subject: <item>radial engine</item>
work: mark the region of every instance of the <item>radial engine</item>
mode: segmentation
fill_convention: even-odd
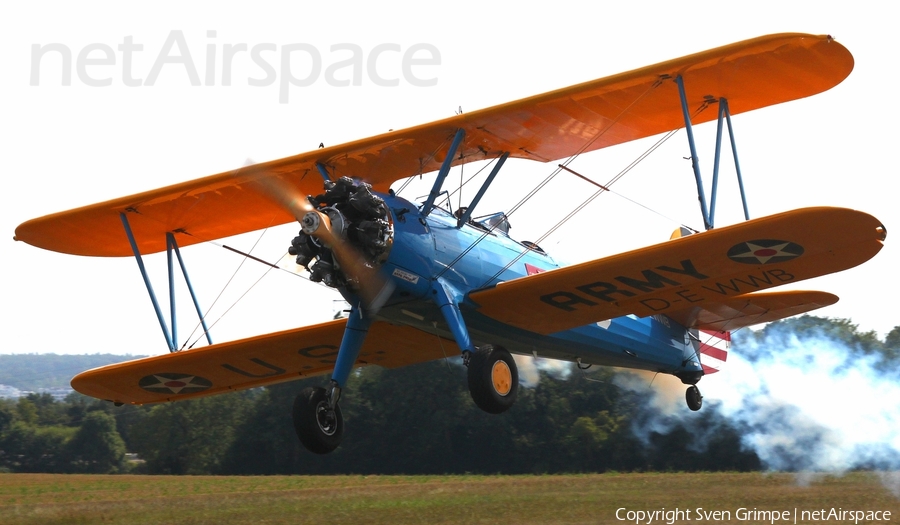
[[[334,182],[326,180],[324,193],[308,199],[317,210],[328,217],[334,235],[346,239],[366,265],[376,267],[387,259],[392,244],[393,232],[387,207],[383,199],[372,193],[370,184],[343,177]],[[310,273],[310,281],[321,282],[330,287],[356,289],[356,284],[343,273],[329,246],[301,230],[291,243],[288,252],[296,258],[296,264],[305,267]]]

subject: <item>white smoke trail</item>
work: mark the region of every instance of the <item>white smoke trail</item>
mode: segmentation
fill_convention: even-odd
[[[518,369],[520,385],[529,388],[533,388],[537,386],[540,381],[540,371],[546,372],[552,377],[565,380],[569,378],[572,372],[572,363],[553,359],[541,358],[536,358],[528,355],[512,354]]]
[[[668,432],[685,417],[690,417],[692,413],[684,414],[686,410],[684,393],[686,388],[680,380],[670,375],[638,370],[619,369],[613,378],[613,383],[619,387],[637,393],[643,397],[642,403],[652,409],[652,417],[644,418],[639,418],[642,430],[635,433],[641,436],[645,436],[652,432],[664,433]]]
[[[743,435],[743,444],[756,452],[765,467],[774,470],[839,473],[858,468],[885,470],[900,470],[900,383],[898,370],[886,370],[876,356],[862,356],[845,344],[822,336],[799,338],[781,333],[769,334],[759,341],[751,337],[743,338],[732,347],[722,372],[708,376],[699,384],[704,396],[704,411],[713,410],[720,414]],[[680,424],[691,430],[703,413],[692,413],[686,408],[683,396],[685,387],[672,378],[660,375],[649,388],[650,375],[618,374],[616,385],[647,396],[653,409],[635,418],[635,435],[646,436],[653,431],[665,433]],[[883,480],[889,489],[900,495],[900,474],[883,473]]]
[[[532,356],[513,354],[514,359],[518,370],[520,385],[529,388],[534,388],[540,383],[540,375],[534,359]]]
[[[858,357],[846,344],[823,337],[799,339],[792,335],[788,337],[767,337],[759,343],[751,338],[730,352],[727,366],[707,387],[707,395],[721,400],[720,412],[730,419],[741,423],[745,442],[753,448],[767,467],[778,470],[806,470],[840,472],[855,468],[900,469],[900,387],[895,374],[882,370],[875,356]]]

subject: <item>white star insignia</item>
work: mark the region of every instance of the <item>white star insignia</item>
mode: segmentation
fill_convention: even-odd
[[[759,263],[764,264],[768,262],[771,258],[784,256],[787,257],[794,257],[798,254],[782,251],[791,243],[785,242],[771,246],[761,246],[751,242],[745,242],[746,252],[734,254],[733,257],[738,257],[755,258]]]
[[[156,389],[158,390],[167,389],[171,392],[177,394],[186,388],[198,388],[205,389],[210,385],[193,383],[195,376],[189,376],[175,379],[160,375],[154,375],[153,377],[160,382],[153,384],[141,385],[146,389]]]

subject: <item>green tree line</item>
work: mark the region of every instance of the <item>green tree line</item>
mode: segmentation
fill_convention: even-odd
[[[219,396],[158,405],[118,407],[74,393],[61,402],[46,394],[32,394],[18,400],[0,400],[0,469],[15,472],[138,472],[154,474],[292,474],[361,473],[365,474],[528,473],[676,470],[680,471],[755,470],[762,468],[757,454],[742,445],[740,433],[715,410],[702,410],[690,423],[671,426],[667,431],[636,435],[634,423],[649,411],[646,396],[615,386],[615,370],[603,369],[588,376],[573,368],[562,374],[544,372],[534,388],[521,388],[518,403],[502,416],[487,415],[475,407],[467,391],[464,368],[439,361],[393,370],[364,367],[353,374],[343,399],[346,432],[343,445],[327,457],[307,453],[295,438],[289,411],[296,393],[309,384],[323,384],[323,377]],[[900,327],[895,328],[883,342],[873,332],[861,332],[850,321],[806,316],[771,324],[759,332],[743,331],[731,350],[740,353],[742,338],[826,336],[844,343],[850,354],[876,356],[884,369],[900,370]],[[142,463],[125,462],[125,450],[138,454]]]
[[[82,371],[128,360],[136,359],[143,356],[103,354],[69,355],[51,354],[14,354],[0,355],[0,384],[14,387],[20,390],[31,391],[48,388],[66,387],[73,376]]]

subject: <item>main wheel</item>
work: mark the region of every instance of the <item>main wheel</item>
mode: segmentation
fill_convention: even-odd
[[[694,384],[686,390],[686,401],[689,408],[693,411],[697,411],[701,409],[702,405],[702,396],[698,388]]]
[[[509,409],[516,402],[518,389],[518,374],[516,365],[510,353],[503,348],[485,345],[472,354],[468,366],[468,382],[470,393],[477,406],[488,413],[499,414]]]
[[[319,454],[328,454],[340,445],[343,432],[343,422],[342,415],[339,405],[332,410],[329,405],[326,390],[320,387],[308,387],[301,391],[294,401],[292,414],[295,431],[302,444],[310,451]]]

